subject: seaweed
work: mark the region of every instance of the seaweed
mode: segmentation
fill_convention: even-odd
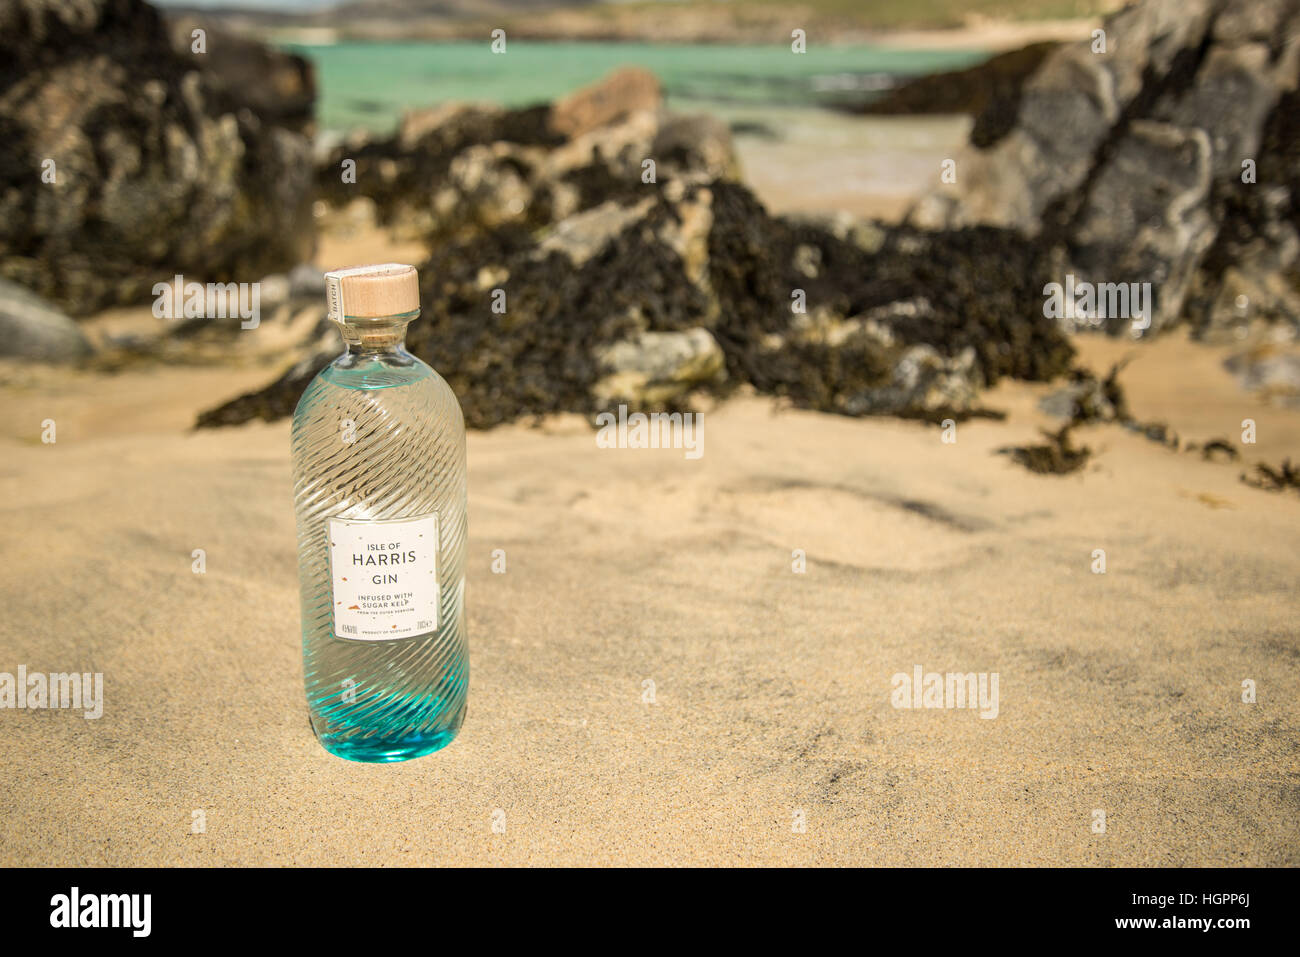
[[[1047,442],[1043,444],[1005,447],[998,450],[998,454],[1005,454],[1031,471],[1040,474],[1066,475],[1079,470],[1085,465],[1092,453],[1088,446],[1075,446],[1071,440],[1070,434],[1076,424],[1070,423],[1055,432],[1041,431]]]
[[[1240,480],[1250,486],[1268,491],[1283,491],[1289,489],[1300,491],[1300,467],[1292,464],[1288,457],[1276,468],[1261,462],[1255,464],[1251,470],[1241,474]]]

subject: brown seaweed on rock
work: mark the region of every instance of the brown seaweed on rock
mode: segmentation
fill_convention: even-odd
[[[720,352],[724,373],[704,375],[691,388],[723,396],[743,382],[802,407],[847,414],[891,414],[936,421],[992,413],[974,406],[975,389],[1007,376],[1044,380],[1066,370],[1074,352],[1057,326],[1033,307],[1034,246],[1009,231],[982,228],[937,235],[903,231],[869,252],[825,227],[771,217],[747,188],[735,182],[680,182],[644,186],[638,203],[602,205],[538,235],[518,225],[505,226],[446,241],[421,268],[425,320],[410,328],[408,348],[438,368],[461,399],[468,426],[479,428],[556,412],[593,413],[622,397],[646,407],[684,408],[690,388],[675,394],[610,392],[607,350],[649,335],[704,333]],[[302,386],[305,369],[202,416],[201,425],[216,425],[288,413]],[[808,310],[792,309],[792,295],[801,289]]]
[[[1026,305],[1040,298],[1033,282],[1037,255],[1034,244],[1009,231],[985,227],[941,233],[901,229],[888,234],[880,248],[869,253],[823,227],[770,217],[752,193],[740,184],[724,183],[713,185],[714,226],[709,237],[709,277],[723,314],[715,333],[726,355],[729,373],[763,391],[786,396],[797,404],[828,411],[841,411],[829,397],[878,386],[890,370],[889,351],[866,339],[849,338],[837,346],[790,339],[792,291],[804,290],[809,310],[824,309],[836,316],[868,319],[890,338],[908,345],[925,344],[948,358],[973,348],[980,379],[988,387],[1004,376],[1045,381],[1067,369],[1074,351],[1057,325]],[[782,337],[783,349],[763,348],[768,336]]]
[[[1077,471],[1085,465],[1092,453],[1088,446],[1075,446],[1071,440],[1070,434],[1075,425],[1072,421],[1054,433],[1042,431],[1047,440],[1045,444],[1006,447],[998,450],[1034,473],[1064,475]]]
[[[57,304],[71,316],[149,300],[155,284],[180,273],[207,281],[251,281],[299,263],[312,252],[310,111],[315,95],[311,66],[301,58],[213,32],[207,39],[221,53],[195,55],[188,45],[175,49],[163,16],[145,0],[8,0],[0,3],[0,275]]]
[[[241,424],[256,420],[272,422],[292,415],[299,399],[314,377],[336,356],[337,352],[321,350],[312,353],[298,362],[274,381],[261,389],[241,395],[214,408],[200,412],[194,428],[211,428]]]
[[[437,367],[461,400],[467,426],[484,429],[521,418],[568,411],[584,413],[594,410],[591,390],[602,374],[594,348],[624,339],[639,330],[676,331],[703,324],[710,305],[704,293],[688,279],[681,256],[652,235],[674,213],[666,203],[657,203],[638,225],[620,232],[594,256],[577,266],[561,251],[540,252],[521,230],[493,233],[439,250],[421,269],[423,306],[429,321],[411,327],[408,348]],[[493,289],[505,292],[505,312],[493,311]],[[501,276],[494,284],[484,285],[479,276]]]
[[[440,370],[461,400],[468,425],[479,428],[557,412],[593,413],[624,400],[642,410],[689,408],[694,394],[726,395],[743,383],[800,407],[849,415],[893,415],[931,421],[998,414],[978,406],[978,391],[1006,376],[1044,381],[1067,370],[1074,352],[1056,321],[1044,317],[1038,280],[1044,272],[1039,244],[1012,230],[983,226],[933,233],[908,227],[816,222],[773,216],[735,175],[727,128],[706,117],[683,117],[648,109],[655,95],[643,78],[614,73],[602,98],[580,92],[550,108],[514,111],[456,105],[409,117],[392,139],[340,148],[320,169],[319,186],[336,206],[355,195],[337,176],[345,150],[382,217],[417,227],[434,250],[421,269],[425,321],[409,329],[408,348]],[[203,414],[201,426],[288,415],[319,356],[313,354],[270,386]],[[617,124],[556,141],[556,112],[591,124],[618,114]],[[640,156],[658,157],[658,181],[643,183]],[[614,92],[635,92],[622,108]]]

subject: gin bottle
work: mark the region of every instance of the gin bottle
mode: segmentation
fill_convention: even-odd
[[[330,317],[340,324],[347,349],[310,383],[297,405],[292,428],[292,457],[299,560],[304,680],[312,730],[325,749],[345,759],[370,762],[401,761],[441,749],[456,736],[466,713],[468,664],[463,604],[466,539],[466,469],[464,424],[459,402],[443,378],[404,348],[405,326],[419,315],[417,273],[410,265],[387,264],[326,273]]]

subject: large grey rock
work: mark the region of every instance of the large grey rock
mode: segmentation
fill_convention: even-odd
[[[1014,228],[1035,236],[1042,227],[1042,216],[1051,204],[1081,187],[1094,167],[1095,156],[1147,84],[1160,84],[1174,66],[1178,53],[1196,48],[1204,36],[1215,4],[1210,0],[1146,0],[1112,16],[1105,24],[1106,52],[1095,52],[1091,35],[1051,52],[1021,88],[1017,120],[1008,133],[989,148],[969,150],[957,159],[957,182],[922,199],[910,215],[912,222],[926,228],[955,228],[979,223]]]
[[[1145,120],[1133,123],[1104,163],[1090,187],[1073,239],[1073,262],[1082,279],[1094,283],[1149,283],[1154,306],[1135,328],[1133,314],[1108,318],[1105,325],[1113,331],[1140,328],[1149,335],[1178,320],[1197,262],[1214,239],[1215,225],[1208,211],[1212,151],[1207,134],[1198,128],[1187,129]]]
[[[1239,176],[1243,159],[1257,158],[1265,121],[1282,93],[1284,78],[1274,73],[1271,48],[1265,43],[1248,43],[1240,45],[1212,47],[1207,54],[1190,89],[1155,111],[1159,119],[1183,129],[1204,129],[1213,152],[1213,175],[1218,178]]]
[[[1148,325],[1127,315],[1085,325],[1149,335],[1190,317],[1199,332],[1212,336],[1237,327],[1244,315],[1293,321],[1297,296],[1295,208],[1300,205],[1296,168],[1300,142],[1294,130],[1300,109],[1293,94],[1300,80],[1300,4],[1293,0],[1143,0],[1105,20],[1105,52],[1092,36],[1050,53],[1021,89],[1015,120],[1002,138],[986,148],[969,150],[957,158],[957,181],[921,199],[909,215],[914,225],[936,230],[987,224],[1011,228],[1040,241],[1054,267],[1042,281],[1063,283],[1067,273],[1090,285],[1150,283],[1154,304]]]
[[[87,339],[75,322],[51,303],[13,283],[0,279],[0,355],[49,362],[71,362],[89,355],[93,351]]]
[[[167,24],[173,49],[187,57],[194,49],[194,30],[204,30],[205,50],[202,61],[205,77],[211,84],[214,93],[251,110],[262,121],[311,135],[315,128],[315,82],[314,69],[310,61],[240,35],[213,28],[213,18],[185,14],[168,18]]]
[[[1198,336],[1206,342],[1232,342],[1246,338],[1252,325],[1261,320],[1281,331],[1289,330],[1292,337],[1300,333],[1300,291],[1295,280],[1296,267],[1300,262],[1300,236],[1290,214],[1291,197],[1288,190],[1278,185],[1256,184],[1251,195],[1255,202],[1256,217],[1250,232],[1230,243],[1225,240],[1222,244],[1230,252],[1231,262],[1215,275],[1199,274],[1192,290],[1193,301],[1189,309]]]
[[[252,281],[308,258],[313,250],[311,145],[295,125],[277,125],[276,116],[258,114],[258,101],[241,101],[241,92],[257,85],[255,75],[235,84],[206,58],[220,59],[218,36],[208,36],[210,54],[177,52],[157,11],[142,0],[26,0],[0,4],[0,59],[5,79],[0,84],[0,274],[43,294],[76,316],[113,304],[148,301],[152,286],[179,273],[200,281]],[[299,74],[298,98],[302,100],[309,71]]]
[[[1258,42],[1274,42],[1285,33],[1285,21],[1296,14],[1294,0],[1251,0],[1225,5],[1216,18],[1211,32],[1215,42],[1230,44]]]

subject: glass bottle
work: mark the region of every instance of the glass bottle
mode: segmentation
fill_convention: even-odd
[[[419,315],[418,280],[413,266],[385,264],[326,273],[330,315],[342,328],[347,351],[324,368],[304,391],[294,414],[291,443],[299,560],[304,678],[312,730],[325,749],[345,759],[370,762],[401,761],[441,749],[456,736],[467,710],[468,661],[463,602],[467,526],[465,432],[460,404],[443,378],[404,348],[405,326]]]

